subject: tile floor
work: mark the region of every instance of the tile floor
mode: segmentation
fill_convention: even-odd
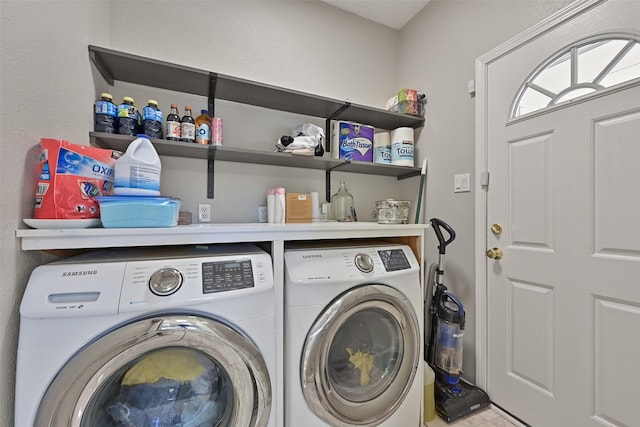
[[[450,424],[448,424],[437,416],[434,420],[427,423],[426,427],[517,427],[522,425],[515,420],[512,422],[491,407],[457,420]]]

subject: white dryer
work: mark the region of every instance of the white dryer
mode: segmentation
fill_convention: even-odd
[[[409,246],[386,243],[369,246],[321,247],[289,247],[285,252],[285,427],[344,427],[361,426],[418,427],[420,423],[422,389],[421,380],[423,337],[422,317],[423,301],[420,282],[420,266]]]
[[[269,254],[252,245],[216,245],[207,247],[175,247],[103,250],[37,267],[30,276],[20,309],[21,319],[17,361],[15,426],[101,427],[106,426],[275,426],[276,337],[272,261]]]

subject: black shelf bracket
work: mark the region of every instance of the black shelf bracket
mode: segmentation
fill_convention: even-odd
[[[218,77],[217,73],[209,72],[208,96],[208,115],[211,117],[215,117],[215,106],[216,92]]]
[[[215,168],[216,146],[210,145],[207,152],[207,199],[214,199],[214,176]]]
[[[422,175],[421,174],[421,170],[417,170],[401,175],[397,176],[397,181],[402,180],[418,176]]]
[[[335,119],[343,112],[351,106],[351,102],[345,102],[342,106],[328,117],[325,122],[325,151],[330,153],[331,149],[331,121]]]
[[[349,164],[350,162],[349,160],[345,160],[344,164],[340,164],[326,170],[325,171],[325,193],[326,201],[329,202],[331,201],[331,172],[334,170],[339,168],[345,164]]]

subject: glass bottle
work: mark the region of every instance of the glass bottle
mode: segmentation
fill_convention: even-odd
[[[332,219],[341,222],[347,222],[354,221],[355,211],[353,201],[353,197],[347,190],[345,182],[341,180],[340,187],[336,193],[331,197],[331,203]]]
[[[191,106],[187,105],[185,108],[185,113],[181,121],[181,141],[195,143],[195,121],[192,115],[192,111]]]
[[[166,119],[166,127],[165,136],[167,140],[176,141],[180,141],[181,137],[181,120],[178,109],[177,104],[173,103],[170,105],[171,109]]]

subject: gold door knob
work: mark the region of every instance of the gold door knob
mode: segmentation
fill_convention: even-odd
[[[498,260],[498,259],[502,259],[503,255],[503,253],[502,249],[496,247],[492,249],[488,249],[486,253],[487,257]]]
[[[491,230],[494,235],[499,235],[501,234],[503,230],[501,225],[496,223],[491,225]]]

